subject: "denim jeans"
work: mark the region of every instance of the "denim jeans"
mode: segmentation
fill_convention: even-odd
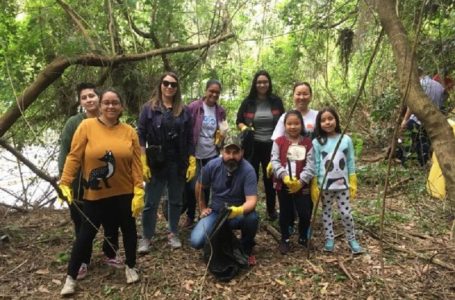
[[[185,188],[187,215],[189,219],[194,220],[195,216],[196,208],[197,204],[197,200],[195,197],[195,185],[197,180],[200,176],[202,168],[211,160],[219,156],[215,156],[210,158],[204,159],[196,159],[196,175],[191,181],[186,183]],[[209,202],[210,196],[210,188],[205,188],[204,191],[204,199],[207,207]]]
[[[240,216],[233,219],[227,220],[231,229],[241,229],[241,243],[244,250],[247,254],[251,254],[251,251],[255,243],[254,239],[258,229],[259,219],[258,214],[254,211],[248,214]],[[209,215],[201,219],[197,224],[191,233],[190,239],[190,243],[192,247],[196,249],[200,249],[204,246],[206,239],[210,234],[212,230],[218,216],[217,212],[212,211]]]
[[[145,185],[145,205],[142,216],[143,234],[143,238],[151,239],[155,233],[157,218],[157,212],[161,198],[162,192],[167,183],[168,189],[168,229],[171,233],[178,234],[178,224],[180,216],[185,182],[185,178],[181,173],[178,168],[177,162],[169,162],[160,170],[151,170],[152,174],[151,180]]]

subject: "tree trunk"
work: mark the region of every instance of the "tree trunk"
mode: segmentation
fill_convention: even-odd
[[[234,37],[232,33],[227,34],[208,40],[204,43],[157,49],[142,53],[122,55],[108,56],[90,53],[68,58],[66,57],[57,57],[40,72],[34,82],[29,85],[17,99],[17,103],[11,106],[0,118],[0,139],[22,114],[37,98],[47,87],[60,77],[67,68],[72,65],[98,66],[99,67],[114,66],[118,64],[138,61],[164,54],[191,51],[208,47]]]
[[[412,52],[409,44],[407,35],[403,26],[395,11],[395,1],[391,0],[369,1],[374,4],[374,9],[377,13],[381,23],[391,43],[394,56],[396,61],[400,92],[406,96],[406,104],[409,108],[418,118],[424,126],[431,140],[433,149],[436,154],[446,181],[447,195],[447,199],[450,211],[450,216],[453,217],[455,205],[455,139],[452,130],[443,114],[434,106],[421,87],[418,79],[416,62],[412,56]]]

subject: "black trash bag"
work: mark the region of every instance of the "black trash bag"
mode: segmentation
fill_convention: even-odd
[[[242,144],[242,148],[244,151],[244,158],[250,162],[254,154],[254,131],[250,129],[247,129],[242,131],[239,135]]]
[[[228,208],[223,208],[216,221],[213,229],[205,243],[203,251],[204,260],[208,265],[209,270],[219,281],[228,282],[237,275],[242,268],[248,268],[248,257],[243,250],[240,242],[229,227],[227,221],[230,211]]]

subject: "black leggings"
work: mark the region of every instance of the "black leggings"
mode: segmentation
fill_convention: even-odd
[[[272,141],[268,142],[262,142],[254,141],[254,152],[252,156],[249,161],[253,167],[256,173],[257,179],[259,179],[259,165],[261,165],[263,181],[266,196],[266,200],[267,212],[269,216],[276,213],[275,207],[276,199],[276,193],[273,187],[273,183],[271,178],[267,178],[266,171],[267,166],[270,161],[271,157],[271,151],[273,143]]]
[[[312,211],[313,207],[313,203],[309,192],[302,193],[302,189],[298,192],[290,195],[283,184],[283,188],[278,192],[278,196],[280,207],[279,223],[281,232],[282,239],[285,240],[289,239],[289,226],[293,225],[294,217],[294,210],[296,210],[299,218],[299,224],[298,228],[299,232],[299,238],[303,240],[307,240],[308,231],[310,224]]]
[[[105,228],[116,228],[120,227],[122,233],[126,259],[125,263],[131,268],[135,266],[136,262],[137,233],[135,220],[132,216],[131,205],[133,194],[115,196],[94,201],[84,201],[84,212],[93,225],[86,221],[82,223],[79,234],[77,236],[72,249],[70,261],[68,267],[68,274],[75,280],[79,269],[85,258],[91,253],[94,239],[101,224]],[[105,238],[111,242],[113,238],[110,233],[105,231]],[[106,247],[115,252],[106,241]],[[103,251],[105,247],[103,243]]]
[[[104,238],[102,248],[105,255],[109,258],[115,258],[117,252],[119,248],[118,241],[118,226],[117,224],[112,228],[107,228],[103,225],[105,237],[109,240],[109,244]],[[74,224],[75,234],[76,239],[81,231],[82,225],[85,222],[87,222],[81,213],[84,209],[84,201],[75,201],[69,206],[71,218]],[[90,250],[86,257],[84,257],[82,263],[90,264],[91,259],[92,251]]]

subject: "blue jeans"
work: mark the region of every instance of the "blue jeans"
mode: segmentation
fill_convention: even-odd
[[[237,217],[233,219],[227,220],[231,229],[241,229],[241,243],[244,251],[249,255],[255,243],[254,239],[257,232],[259,222],[259,218],[257,213],[254,211],[249,214]],[[204,246],[206,239],[211,232],[218,216],[217,212],[212,211],[212,213],[205,217],[200,220],[192,231],[191,233],[190,242],[191,246],[196,249],[200,249]]]
[[[145,207],[142,215],[143,235],[144,238],[151,239],[155,233],[157,218],[157,212],[163,190],[167,182],[168,190],[168,229],[171,233],[178,234],[178,226],[181,210],[183,193],[185,182],[184,176],[179,172],[177,162],[169,162],[160,170],[151,170],[152,174],[150,182],[146,183],[145,190]]]
[[[185,190],[186,201],[187,215],[189,219],[194,220],[195,216],[196,208],[197,204],[197,200],[195,197],[195,186],[196,182],[200,176],[202,168],[211,160],[219,156],[215,156],[210,158],[204,159],[196,159],[196,175],[191,181],[186,183]],[[204,199],[207,207],[210,199],[210,188],[206,188],[204,191]]]

